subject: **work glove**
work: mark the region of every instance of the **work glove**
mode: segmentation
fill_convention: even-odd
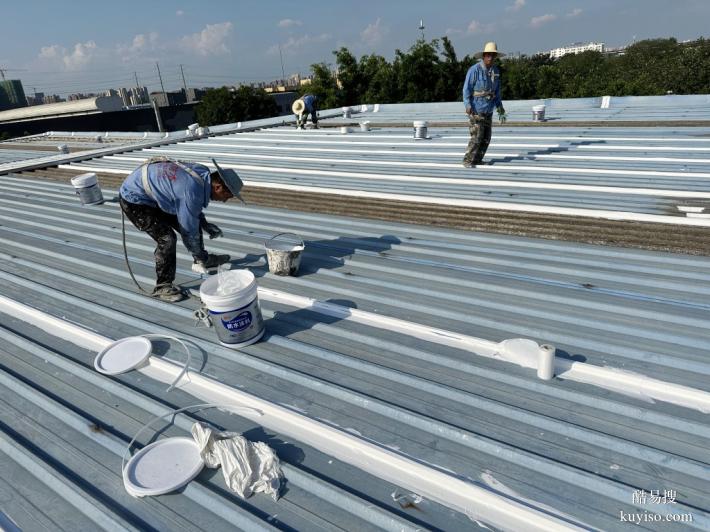
[[[501,105],[497,109],[499,122],[502,124],[505,124],[507,120],[507,116],[505,110]]]
[[[206,274],[211,269],[216,269],[221,265],[229,262],[231,257],[229,255],[207,254],[207,258],[205,260],[195,259],[195,260],[192,266],[192,271],[196,273]]]
[[[202,227],[208,234],[210,239],[218,238],[223,236],[222,230],[215,224],[209,222],[205,222]]]

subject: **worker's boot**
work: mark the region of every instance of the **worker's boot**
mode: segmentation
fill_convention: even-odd
[[[231,258],[230,255],[225,254],[221,255],[215,254],[209,254],[206,261],[194,260],[192,267],[192,272],[203,274],[211,273],[215,273],[220,266],[229,262]]]
[[[166,302],[178,302],[184,299],[185,295],[180,289],[176,287],[171,284],[162,284],[156,286],[153,291],[151,295],[156,298]]]

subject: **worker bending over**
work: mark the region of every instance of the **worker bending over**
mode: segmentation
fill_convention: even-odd
[[[477,53],[474,57],[482,59],[468,70],[463,87],[463,100],[470,124],[469,131],[471,136],[463,162],[464,167],[471,168],[481,164],[490,142],[492,131],[492,118],[493,110],[497,109],[500,122],[505,123],[506,117],[500,95],[500,72],[497,66],[493,64],[496,57],[504,57],[504,54],[498,52],[496,42],[490,42],[485,45],[483,52]]]
[[[297,121],[297,128],[302,129],[305,125],[310,114],[314,128],[318,129],[318,118],[317,113],[318,101],[317,96],[310,94],[306,94],[294,102],[292,109],[296,115]]]
[[[120,188],[120,206],[126,216],[138,230],[148,233],[157,243],[154,256],[157,279],[152,295],[164,301],[173,302],[180,301],[185,297],[182,291],[173,285],[176,273],[176,231],[180,235],[185,246],[194,258],[193,271],[205,272],[229,261],[231,256],[211,254],[206,251],[203,243],[202,230],[206,231],[211,239],[222,236],[222,231],[214,224],[208,222],[202,212],[212,200],[224,202],[238,194],[242,183],[232,170],[211,170],[202,164],[172,160],[164,157],[152,159],[132,172],[125,180]]]

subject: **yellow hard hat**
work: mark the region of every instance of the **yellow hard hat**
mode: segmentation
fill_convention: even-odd
[[[486,53],[491,53],[496,54],[500,58],[505,57],[506,54],[498,51],[496,42],[487,42],[484,47],[484,50],[475,54],[474,57],[476,58],[480,58]]]
[[[299,115],[303,113],[305,109],[305,104],[302,99],[297,99],[292,105],[292,110],[294,114]]]

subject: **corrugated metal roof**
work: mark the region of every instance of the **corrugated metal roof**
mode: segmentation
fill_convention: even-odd
[[[112,338],[168,330],[197,342],[203,351],[202,371],[222,382],[374,441],[415,459],[506,495],[549,507],[602,530],[621,529],[620,512],[693,514],[693,524],[642,523],[648,530],[705,529],[710,525],[708,444],[710,437],[707,413],[564,379],[539,381],[532,370],[398,332],[347,320],[329,319],[315,312],[263,300],[268,338],[237,352],[218,346],[212,330],[192,327],[191,302],[171,306],[136,294],[122,266],[117,205],[81,208],[68,185],[4,177],[0,191],[0,273],[4,295]],[[353,307],[372,313],[496,341],[518,336],[555,344],[561,357],[632,371],[708,392],[708,258],[483,234],[230,204],[210,206],[207,215],[224,229],[226,238],[209,243],[210,250],[232,254],[235,267],[250,266],[262,287]],[[415,505],[396,503],[399,488],[292,439],[268,432],[238,416],[209,411],[204,418],[273,445],[286,465],[288,489],[279,503],[258,495],[243,503],[225,490],[220,474],[205,472],[182,493],[138,500],[128,497],[120,482],[120,455],[133,433],[153,415],[195,402],[179,390],[166,394],[163,385],[133,372],[109,379],[92,371],[93,353],[1,313],[0,423],[3,513],[23,528],[250,529],[476,529],[470,518],[427,500]],[[283,230],[297,231],[308,242],[300,276],[279,278],[265,272],[263,239]],[[152,241],[129,228],[128,242],[137,275],[152,278]],[[675,505],[635,504],[633,494],[635,489],[677,491]],[[179,280],[194,281],[186,254],[179,253]],[[190,421],[183,416],[169,434],[185,433]]]
[[[562,99],[558,98],[531,100],[503,100],[504,105],[510,121],[532,122],[532,106],[545,105],[545,118],[552,123],[560,121],[605,122],[628,121],[632,122],[703,121],[710,120],[710,95],[668,95],[663,96],[607,97]],[[350,119],[337,118],[326,121],[333,123],[348,123],[366,120],[378,123],[403,122],[418,120],[428,120],[434,122],[467,122],[462,101],[454,102],[368,105],[366,112],[355,115]],[[362,106],[352,108],[359,111]]]
[[[473,169],[462,168],[461,161],[468,139],[468,130],[460,128],[431,128],[431,140],[415,140],[406,130],[387,128],[344,135],[332,130],[296,131],[287,127],[213,137],[187,143],[181,142],[132,153],[125,153],[59,166],[80,172],[88,170],[127,174],[144,159],[156,155],[167,155],[209,163],[211,157],[218,157],[223,164],[235,168],[253,186],[295,188],[302,191],[339,192],[355,195],[434,202],[438,204],[505,209],[706,226],[710,220],[680,211],[678,205],[710,206],[710,128],[678,128],[670,132],[653,128],[598,128],[567,128],[541,129],[498,127],[485,160],[493,164]]]

